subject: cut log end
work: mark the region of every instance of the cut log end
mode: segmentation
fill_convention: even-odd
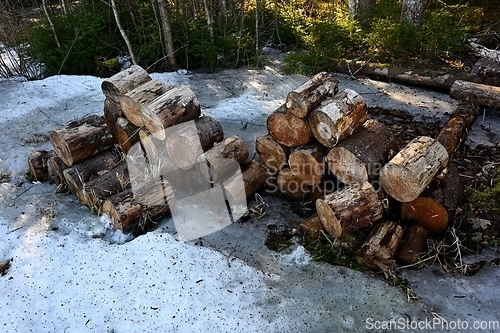
[[[424,228],[429,231],[430,234],[437,234],[445,230],[448,224],[449,219],[449,215],[445,207],[432,198],[428,197],[420,197],[412,201],[404,203],[401,208],[401,219],[404,223],[412,225],[417,225]]]
[[[422,187],[417,176],[404,167],[394,164],[387,164],[382,170],[380,179],[381,185],[387,193],[388,193],[395,199],[400,202],[409,202],[415,200],[422,192]]]
[[[343,147],[335,147],[331,149],[326,157],[326,161],[329,168],[329,173],[333,174],[341,183],[348,184],[359,182],[363,183],[369,180],[366,166],[354,153]]]
[[[316,202],[316,209],[323,225],[327,231],[330,235],[336,238],[340,238],[342,235],[342,227],[339,221],[336,217],[335,214],[328,204],[322,199],[318,199]]]
[[[292,114],[286,111],[285,105],[284,105],[271,114],[267,119],[267,127],[269,132],[275,141],[283,145],[290,147],[296,147],[305,145],[310,142],[312,138],[312,134],[307,121]]]

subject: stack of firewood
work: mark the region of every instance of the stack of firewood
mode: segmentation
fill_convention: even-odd
[[[174,198],[171,184],[165,184],[161,174],[151,174],[152,166],[171,164],[176,172],[174,179],[182,183],[184,189],[189,188],[188,182],[214,182],[216,173],[223,174],[223,170],[218,170],[217,160],[230,159],[240,162],[245,190],[245,198],[254,193],[265,181],[264,167],[255,161],[247,161],[249,153],[246,144],[236,135],[225,139],[221,125],[211,117],[201,114],[199,100],[188,86],[171,86],[151,78],[147,72],[139,66],[133,66],[102,82],[102,90],[106,98],[104,104],[104,115],[90,114],[51,131],[49,135],[54,151],[34,151],[29,154],[28,163],[34,178],[38,180],[49,178],[62,190],[67,189],[76,195],[80,203],[100,214],[106,214],[111,220],[115,228],[127,232],[142,233],[150,222],[156,221],[170,212],[169,205]],[[126,153],[134,151],[134,157],[145,162],[138,167],[150,167],[141,180],[131,179],[130,160],[126,158]],[[166,135],[168,129],[175,125],[183,125],[192,120],[196,131],[189,131],[192,127],[185,126],[171,135]],[[226,192],[234,197],[241,196],[239,189],[227,184]],[[132,184],[141,185],[132,190]]]

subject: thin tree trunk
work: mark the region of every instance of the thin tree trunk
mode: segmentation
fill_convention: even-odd
[[[423,24],[422,23],[426,0],[403,0],[402,12],[401,17],[401,21],[404,25],[404,23],[419,27]]]
[[[115,20],[119,30],[126,44],[127,48],[132,60],[133,64],[137,66],[138,62],[135,55],[133,51],[132,45],[121,23],[117,7],[116,2],[115,0],[111,0],[111,4]]]
[[[203,0],[207,23],[209,30],[210,37],[212,44],[214,41],[214,32],[212,15],[208,4],[207,0]]]
[[[173,42],[172,30],[171,29],[169,15],[166,6],[165,0],[157,0],[162,24],[164,39],[165,46],[165,50],[167,53],[167,60],[169,65],[173,70],[177,69],[177,63],[175,55],[175,50]]]
[[[42,2],[42,6],[47,19],[52,31],[57,45],[59,49],[61,49],[61,45],[55,29],[55,27],[52,21],[48,12],[46,4],[46,0],[45,0]]]
[[[257,56],[259,53],[259,16],[261,4],[260,0],[256,0],[255,17],[255,50]]]

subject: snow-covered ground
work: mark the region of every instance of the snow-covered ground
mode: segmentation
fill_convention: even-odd
[[[0,174],[11,174],[2,179],[0,190],[0,261],[12,259],[7,275],[0,277],[0,327],[3,332],[316,332],[346,332],[385,331],[379,326],[391,320],[399,324],[394,331],[416,331],[412,325],[434,320],[438,315],[449,321],[468,321],[470,329],[475,321],[499,321],[499,270],[489,262],[475,277],[447,275],[435,266],[420,272],[405,271],[420,299],[410,303],[400,290],[389,286],[380,275],[364,273],[313,261],[300,245],[295,244],[286,253],[274,253],[264,246],[266,231],[273,226],[297,224],[300,218],[291,212],[281,198],[265,197],[268,206],[266,217],[232,225],[197,242],[181,242],[177,240],[173,222],[166,218],[154,231],[130,241],[119,232],[110,229],[71,195],[56,193],[55,185],[24,180],[29,149],[51,148],[45,136],[48,131],[71,120],[89,113],[102,113],[104,97],[99,89],[102,79],[88,76],[54,76],[40,81],[0,80]],[[221,122],[227,136],[238,133],[253,151],[255,137],[264,132],[266,116],[284,102],[285,95],[307,79],[301,76],[285,76],[270,67],[262,70],[230,70],[214,74],[173,73],[151,74],[154,78],[174,84],[188,84],[199,97],[203,111]],[[339,74],[341,87],[349,87],[364,96],[368,105],[404,110],[422,116],[431,116],[442,122],[457,103],[441,94],[368,80],[354,81]],[[496,118],[486,118],[486,124],[499,132]],[[497,255],[494,250],[484,252],[490,259]],[[438,325],[431,331],[441,331]]]

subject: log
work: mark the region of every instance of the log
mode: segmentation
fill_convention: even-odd
[[[93,157],[74,165],[71,167],[64,170],[63,174],[69,190],[77,196],[82,196],[78,193],[83,191],[85,184],[96,178],[100,175],[103,174],[116,167],[122,158],[109,151],[108,151]]]
[[[400,264],[407,265],[412,265],[416,263],[420,260],[420,254],[424,248],[428,233],[426,229],[417,225],[410,225],[404,230],[400,248],[397,256],[397,260]]]
[[[367,107],[363,98],[356,92],[349,89],[345,89],[337,94],[332,98],[324,101],[314,110],[311,113],[308,118],[310,128],[315,138],[322,144],[327,147],[332,148],[344,139],[351,134],[367,120]]]
[[[388,220],[382,220],[372,229],[364,244],[356,251],[355,256],[357,262],[373,269],[380,269],[385,272],[393,270],[397,267],[394,257],[403,235],[403,228],[395,222]]]
[[[37,151],[30,151],[28,155],[28,165],[31,173],[36,181],[40,181],[45,180],[49,178],[47,163],[48,159],[54,156],[54,151],[39,150]]]
[[[201,113],[199,100],[188,86],[176,86],[147,105],[143,106],[141,110],[144,126],[149,130],[152,135],[161,140],[165,139],[164,129],[174,125],[199,118]]]
[[[320,219],[317,213],[304,220],[297,226],[296,230],[296,234],[300,236],[305,242],[307,244],[313,243],[319,239],[321,235],[321,231],[324,230],[323,224],[322,224]]]
[[[439,142],[444,146],[448,154],[452,154],[463,141],[466,137],[470,128],[474,122],[478,114],[477,110],[473,105],[465,103],[461,103],[454,112],[451,117],[439,133],[436,139]]]
[[[292,172],[290,168],[284,168],[280,170],[277,176],[277,190],[282,194],[293,200],[303,201],[306,195],[309,191],[309,187],[301,182]]]
[[[337,180],[330,177],[326,177],[317,184],[311,187],[305,197],[305,201],[315,203],[317,199],[320,199],[333,192],[338,189],[338,185],[339,185]]]
[[[51,181],[57,186],[59,192],[63,192],[67,189],[67,185],[64,176],[63,171],[70,167],[64,163],[59,157],[53,156],[47,160],[47,166],[48,176]]]
[[[272,195],[276,195],[280,193],[278,187],[277,180],[279,171],[278,170],[274,170],[267,168],[265,168],[266,174],[266,179],[264,184],[264,188],[266,193]]]
[[[71,122],[59,128],[53,130],[49,132],[49,138],[54,148],[56,154],[66,165],[70,166],[107,149],[113,146],[113,140],[110,132],[102,117],[94,114],[90,114],[80,119]]]
[[[484,46],[474,42],[473,40],[469,40],[469,45],[474,52],[479,55],[485,58],[498,62],[500,62],[500,52],[499,50],[495,50],[489,49],[485,47]]]
[[[113,128],[113,138],[114,142],[118,144],[122,149],[125,153],[129,151],[132,146],[140,140],[139,133],[139,128],[135,125],[131,123],[128,119],[123,117],[119,117],[116,122]]]
[[[323,225],[329,234],[335,238],[341,238],[363,228],[369,227],[374,222],[380,219],[383,213],[383,207],[380,199],[370,183],[364,183],[362,184],[353,184],[333,193],[327,195],[322,199],[316,200],[316,209]]]
[[[338,80],[330,73],[322,72],[315,75],[299,87],[288,94],[286,100],[286,107],[291,114],[300,118],[304,118],[308,116],[310,112],[324,100],[335,95],[338,91]]]
[[[326,148],[319,143],[314,143],[308,145],[296,148],[289,156],[288,163],[292,173],[302,184],[309,186],[313,186],[319,183],[323,176],[323,168],[324,158],[326,154]]]
[[[296,147],[308,144],[312,139],[312,134],[309,126],[306,120],[295,116],[287,111],[285,103],[271,114],[267,119],[266,123],[268,131],[274,140],[278,143],[288,147]]]
[[[166,150],[169,157],[176,166],[182,169],[187,170],[193,166],[199,156],[213,147],[215,143],[221,142],[224,136],[222,126],[214,119],[208,116],[203,116],[194,121],[194,125],[190,122],[176,126],[174,133],[170,133],[166,140]]]
[[[120,104],[115,103],[112,99],[108,98],[106,98],[104,102],[104,107],[103,111],[104,117],[104,121],[108,127],[108,128],[112,129],[114,126],[118,118],[123,116],[122,110]]]
[[[139,129],[139,136],[142,147],[143,147],[149,162],[151,164],[158,160],[160,156],[167,156],[165,144],[164,145],[164,140],[159,140],[154,137],[149,131],[144,129]]]
[[[480,58],[474,65],[471,71],[471,80],[475,83],[483,84],[488,85],[500,87],[500,60],[496,61],[486,58]]]
[[[255,147],[256,151],[258,154],[262,163],[265,167],[269,169],[277,172],[283,168],[287,165],[288,159],[290,152],[290,148],[286,146],[280,144],[275,141],[270,134],[268,134],[257,137]]]
[[[102,82],[101,87],[103,94],[114,102],[118,104],[120,103],[120,98],[126,93],[138,86],[142,84],[151,80],[151,78],[147,72],[141,67],[137,65],[133,65],[127,69],[120,72],[107,79]]]
[[[238,204],[246,203],[246,200],[256,193],[264,184],[266,179],[266,174],[264,166],[260,163],[254,160],[244,163],[241,167],[241,174],[243,182],[244,188],[244,192],[240,186],[240,182],[236,181],[233,179],[223,184],[226,195],[231,197],[233,201]]]
[[[453,83],[450,92],[450,96],[455,99],[475,104],[494,108],[495,109],[500,110],[500,87],[498,87],[487,85],[464,81],[458,80]]]
[[[387,194],[398,201],[403,202],[409,202],[415,200],[425,189],[431,182],[439,171],[446,167],[449,157],[445,147],[436,140],[425,136],[421,136],[414,139],[391,159],[382,169],[379,176],[380,184]]]
[[[141,111],[142,107],[151,103],[157,98],[169,91],[172,87],[160,81],[155,80],[151,80],[138,86],[124,94],[120,99],[120,105],[126,118],[133,124],[138,127],[142,127],[144,125]]]
[[[385,126],[378,121],[369,119],[351,136],[334,147],[329,151],[325,159],[325,163],[328,168],[328,173],[333,175],[341,182],[345,184],[371,182],[377,178],[383,165],[388,159],[394,155],[398,148],[396,139],[392,132]]]

